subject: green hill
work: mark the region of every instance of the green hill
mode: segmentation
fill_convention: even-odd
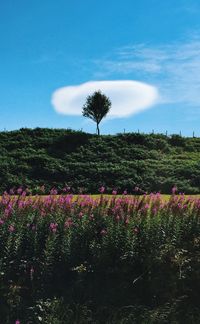
[[[170,193],[173,185],[177,185],[179,191],[191,194],[200,193],[200,138],[187,138],[176,135],[168,137],[161,134],[144,134],[132,133],[113,135],[104,135],[100,136],[64,129],[28,129],[24,128],[16,131],[0,132],[0,192],[19,186],[30,187],[35,193],[38,187],[44,184],[48,191],[52,186],[60,189],[67,185],[73,188],[74,193],[82,190],[89,193],[96,193],[99,187],[104,185],[109,193],[114,187],[121,192],[126,189],[131,193],[136,186],[146,191],[160,191],[164,193]]]

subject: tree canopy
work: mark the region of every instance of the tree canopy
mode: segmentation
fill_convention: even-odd
[[[111,102],[109,98],[106,95],[102,94],[100,90],[94,92],[93,95],[89,95],[86,99],[86,103],[84,104],[82,113],[84,117],[87,117],[91,119],[95,122],[96,122],[97,128],[97,134],[100,135],[99,125],[102,119],[106,116],[109,111],[111,107]]]

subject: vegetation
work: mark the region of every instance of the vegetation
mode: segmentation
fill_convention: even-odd
[[[51,195],[42,199],[25,198],[26,192],[21,192],[20,196],[14,197],[5,194],[0,202],[0,305],[1,323],[55,323],[59,324],[70,323],[136,323],[141,324],[150,323],[200,323],[199,295],[200,291],[200,199],[189,198],[185,199],[184,195],[175,195],[175,188],[169,201],[163,201],[160,194],[129,197],[125,195],[119,199],[114,192],[111,200],[101,194],[99,200],[94,200],[89,196],[79,196],[74,200],[72,194],[58,197]]]
[[[99,125],[102,119],[106,116],[109,111],[111,107],[111,102],[108,97],[101,93],[101,91],[97,91],[92,95],[87,97],[85,105],[83,107],[83,112],[82,112],[84,117],[87,117],[91,119],[95,122],[96,122],[97,128],[97,134],[100,135]]]
[[[0,133],[0,192],[4,193],[0,201],[0,321],[5,324],[42,323],[53,323],[57,324],[72,323],[116,324],[121,323],[132,324],[199,323],[200,269],[200,198],[177,194],[177,188],[182,192],[193,194],[200,192],[200,138],[185,138],[177,135],[167,136],[160,134],[145,135],[136,133],[101,136],[66,130],[36,128]],[[165,199],[158,193],[145,194],[141,195],[144,191],[170,193],[173,186],[172,193],[169,199]],[[72,195],[77,192],[100,193],[94,199],[89,195]],[[50,191],[50,195],[31,197],[34,193],[44,194]],[[106,193],[113,193],[109,197],[104,195],[106,186]],[[116,193],[123,193],[119,198]],[[128,192],[136,195],[127,196]]]
[[[104,185],[108,194],[115,188],[121,193],[126,190],[130,193],[134,193],[134,188],[138,187],[148,192],[155,192],[170,193],[173,185],[177,186],[179,191],[191,194],[200,193],[200,138],[185,138],[177,135],[167,136],[160,134],[144,134],[132,133],[113,135],[103,135],[99,136],[70,130],[58,129],[24,129],[0,133],[0,194],[11,188],[21,186],[30,188],[33,193],[42,193],[40,187],[44,185],[46,194],[53,187],[57,188],[60,193],[64,187],[70,187],[73,193],[77,193],[81,191],[88,193],[97,193],[97,188]]]

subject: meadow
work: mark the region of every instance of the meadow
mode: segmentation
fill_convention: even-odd
[[[0,292],[0,324],[43,323],[63,324],[72,323],[114,323],[145,323],[199,323],[200,271],[200,170],[199,166],[200,154],[200,138],[188,138],[177,135],[126,133],[114,135],[96,135],[68,129],[31,129],[23,128],[19,130],[0,132]]]
[[[128,196],[126,192],[118,197],[115,189],[110,197],[106,195],[102,186],[98,196],[65,194],[58,196],[56,190],[51,191],[51,195],[33,197],[21,189],[14,196],[5,192],[0,201],[0,315],[0,323],[78,323],[198,323],[200,319],[199,315],[200,275],[200,198],[178,194],[175,187],[170,197],[164,197],[159,193]]]

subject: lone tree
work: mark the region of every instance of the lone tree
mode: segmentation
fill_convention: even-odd
[[[100,135],[99,125],[102,119],[106,116],[109,111],[111,107],[111,102],[108,97],[101,93],[101,91],[96,91],[92,94],[94,95],[89,96],[86,98],[86,102],[83,107],[82,113],[84,117],[87,117],[91,119],[95,122],[96,122],[97,128],[97,134]]]

